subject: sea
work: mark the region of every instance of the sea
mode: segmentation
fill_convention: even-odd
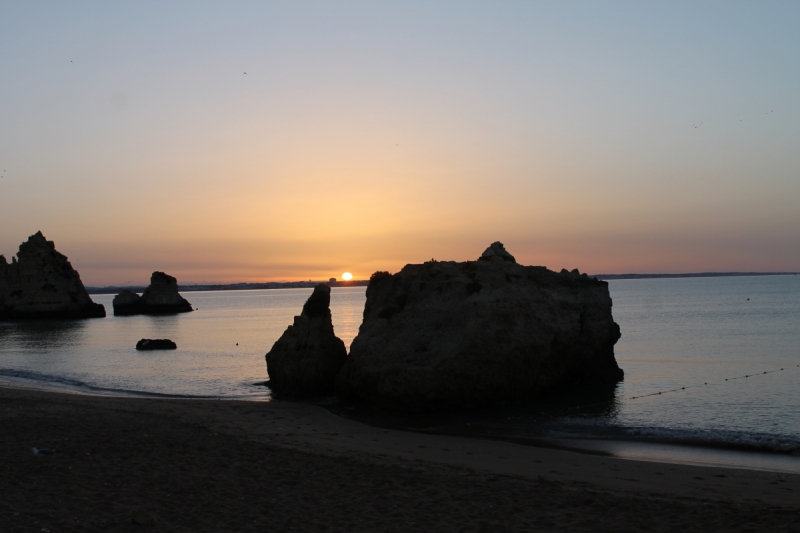
[[[614,351],[625,376],[613,392],[601,397],[560,398],[557,402],[531,403],[467,413],[393,418],[326,400],[334,411],[370,422],[420,431],[470,435],[635,459],[728,466],[800,473],[800,275],[639,279],[609,281],[614,317],[623,334]],[[111,311],[113,295],[92,295],[93,300],[106,306],[108,318],[73,321],[0,322],[0,385],[38,388],[96,395],[233,399],[271,402],[264,355],[299,312],[312,289],[184,292],[196,311],[179,315],[115,317]],[[348,347],[358,332],[365,301],[365,287],[332,288],[331,307],[335,331]],[[136,352],[135,343],[142,338],[170,338],[179,345],[176,351]]]

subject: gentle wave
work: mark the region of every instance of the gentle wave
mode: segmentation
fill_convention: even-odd
[[[0,377],[31,381],[38,384],[51,385],[65,387],[75,392],[92,393],[101,393],[118,396],[124,396],[128,397],[133,396],[155,398],[194,399],[216,399],[219,397],[211,396],[169,394],[141,391],[114,388],[100,387],[91,385],[78,380],[71,379],[60,376],[56,376],[29,371],[0,368]]]
[[[593,425],[589,427],[555,427],[550,429],[549,435],[559,438],[570,438],[646,442],[732,450],[786,454],[800,456],[800,439],[792,436],[709,429],[682,429],[655,427],[630,427]]]
[[[740,432],[725,430],[690,430],[659,428],[626,428],[625,433],[633,438],[658,442],[741,450],[780,453],[800,455],[800,440],[787,436]]]

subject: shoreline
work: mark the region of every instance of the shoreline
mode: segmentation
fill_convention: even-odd
[[[504,442],[530,447],[557,450],[624,460],[635,460],[659,464],[672,464],[707,467],[721,467],[757,471],[800,475],[800,457],[794,454],[771,451],[665,442],[653,440],[607,438],[590,435],[571,436],[557,435],[527,436],[492,433],[442,431],[435,428],[422,429],[391,421],[391,415],[381,424],[362,416],[348,416],[347,408],[337,404],[339,400],[329,399],[321,401],[291,402],[269,398],[186,396],[93,388],[87,385],[76,386],[55,382],[44,382],[22,377],[0,376],[0,389],[17,390],[48,394],[64,394],[94,398],[107,398],[166,401],[271,403],[307,405],[318,407],[333,416],[379,430],[391,430],[424,435]],[[458,413],[463,416],[471,413]]]

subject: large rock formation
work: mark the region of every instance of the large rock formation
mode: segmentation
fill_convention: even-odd
[[[318,284],[305,304],[300,315],[295,317],[293,325],[289,326],[265,357],[270,380],[268,384],[276,395],[297,398],[329,394],[334,392],[336,377],[347,359],[347,352],[343,341],[335,336],[329,307],[331,288],[325,284]]]
[[[611,314],[612,303],[607,284],[575,271],[556,273],[543,267],[520,266],[499,242],[492,244],[477,262],[433,262],[405,266],[398,274],[374,273],[367,289],[363,323],[352,344],[348,360],[337,379],[337,395],[400,410],[456,409],[500,404],[556,392],[572,386],[610,388],[624,377],[615,360],[613,348],[621,333]]]
[[[4,256],[0,255],[0,320],[67,318],[93,318],[106,316],[105,307],[92,301],[82,283],[78,272],[73,269],[66,256],[56,251],[52,241],[47,241],[40,231],[20,245],[16,258],[9,264]]]
[[[170,314],[186,312],[191,312],[193,309],[190,303],[179,294],[176,278],[156,270],[151,276],[151,282],[141,296],[128,290],[124,290],[115,297],[112,303],[115,315],[131,315],[144,314],[151,315]]]

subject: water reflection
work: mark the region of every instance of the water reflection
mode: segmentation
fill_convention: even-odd
[[[164,338],[169,338],[176,335],[180,328],[180,315],[160,315],[158,316],[147,316],[150,328],[152,329],[154,337],[161,339]]]
[[[85,337],[87,321],[77,320],[49,320],[47,321],[27,321],[15,323],[0,323],[0,352],[18,350],[45,352],[80,345]]]
[[[620,409],[622,399],[620,386],[610,388],[591,390],[571,388],[546,398],[535,398],[498,407],[489,407],[475,411],[458,411],[427,413],[396,413],[384,411],[373,407],[337,401],[325,406],[343,416],[381,427],[446,434],[497,438],[512,440],[537,439],[546,436],[566,419],[579,418],[607,420],[616,416]]]

